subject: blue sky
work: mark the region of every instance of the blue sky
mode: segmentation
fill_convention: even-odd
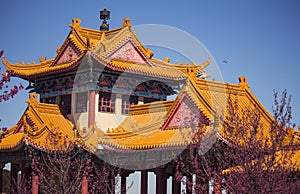
[[[57,47],[62,44],[69,32],[68,26],[73,18],[81,18],[81,25],[89,28],[100,29],[99,11],[104,8],[111,10],[110,29],[121,27],[123,18],[130,17],[132,25],[151,24],[160,24],[173,26],[189,33],[203,43],[214,57],[219,66],[225,82],[237,83],[240,75],[247,77],[252,91],[264,106],[270,111],[273,104],[273,90],[280,92],[287,88],[288,94],[292,95],[292,101],[293,121],[300,126],[300,93],[299,88],[300,80],[299,76],[300,70],[300,2],[296,0],[267,0],[263,1],[255,0],[248,1],[232,0],[214,0],[164,1],[158,0],[146,1],[128,0],[124,1],[108,0],[62,0],[43,1],[39,0],[1,0],[0,5],[1,30],[0,35],[0,50],[5,50],[4,56],[11,62],[34,61],[38,62],[40,57],[47,56],[48,59],[55,57]],[[10,127],[17,122],[26,107],[25,101],[28,97],[28,93],[24,90],[14,99],[5,103],[0,103],[0,117],[2,121],[0,126]],[[223,59],[228,60],[226,64],[222,63]],[[17,84],[22,80],[14,79]],[[2,72],[5,69],[1,63]],[[28,83],[23,83],[26,88]]]

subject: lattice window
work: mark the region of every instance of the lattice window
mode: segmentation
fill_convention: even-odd
[[[135,96],[122,95],[122,114],[129,114],[130,106],[133,105],[138,104],[138,98],[139,97]]]
[[[114,113],[115,111],[115,94],[104,92],[100,92],[99,97],[99,106],[98,111],[101,112],[107,112]]]

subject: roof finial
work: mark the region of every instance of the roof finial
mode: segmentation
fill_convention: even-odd
[[[124,18],[123,21],[123,27],[127,27],[131,28],[130,18]]]
[[[106,7],[104,10],[100,11],[100,19],[103,20],[103,21],[100,27],[100,31],[108,31],[109,29],[109,23],[108,25],[107,20],[111,19],[110,18],[110,11],[106,10]]]
[[[170,61],[170,57],[164,57],[164,62],[165,62],[169,63]]]
[[[248,84],[248,79],[246,77],[242,76],[240,76],[239,79],[239,84],[242,89],[250,88],[250,86]]]

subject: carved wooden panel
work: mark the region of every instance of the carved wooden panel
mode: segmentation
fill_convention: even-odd
[[[122,60],[127,61],[139,63],[143,63],[142,64],[146,63],[145,59],[143,58],[139,52],[130,41],[129,41],[111,55],[110,57],[113,58]]]
[[[57,62],[57,64],[68,62],[74,60],[79,57],[80,53],[76,47],[71,43],[69,43],[66,48],[61,52],[63,52],[59,58]]]

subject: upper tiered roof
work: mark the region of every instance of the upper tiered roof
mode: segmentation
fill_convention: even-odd
[[[144,47],[138,39],[131,27],[130,20],[128,19],[124,19],[123,27],[107,31],[102,31],[85,28],[81,26],[81,19],[73,19],[72,25],[70,23],[71,30],[63,44],[57,50],[57,54],[55,58],[46,60],[46,57],[40,58],[38,63],[11,63],[2,56],[2,61],[8,70],[14,70],[14,75],[24,79],[33,81],[35,77],[47,75],[67,71],[77,67],[80,63],[82,58],[87,55],[91,56],[97,61],[113,70],[130,73],[175,80],[180,80],[184,79],[192,73],[201,72],[205,72],[205,67],[210,63],[210,59],[201,64],[197,65],[196,64],[188,65],[170,64],[168,58],[161,60],[153,58],[153,52],[149,49]]]

